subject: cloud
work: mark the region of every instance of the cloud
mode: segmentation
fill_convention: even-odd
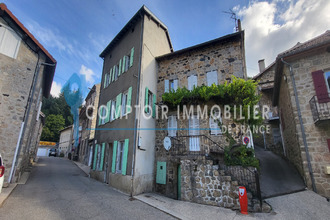
[[[61,93],[62,85],[60,83],[56,83],[54,80],[52,84],[51,90],[50,92],[53,97],[59,97],[60,93]]]
[[[298,42],[304,42],[323,33],[329,28],[330,20],[330,0],[298,0],[292,1],[274,0],[269,2],[264,2],[254,1],[249,5],[245,7],[235,6],[234,10],[241,19],[242,21],[242,28],[245,29],[245,41],[247,68],[248,75],[252,76],[258,73],[258,60],[265,59],[267,65],[273,62],[278,54],[292,47]]]
[[[84,65],[81,65],[80,71],[79,73],[85,76],[86,82],[89,82],[90,84],[94,84],[95,78],[94,80],[94,76],[95,76],[97,75],[93,72],[94,71],[88,68]]]

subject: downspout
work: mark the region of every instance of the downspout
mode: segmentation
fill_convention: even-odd
[[[136,155],[137,137],[137,136],[138,116],[137,115],[135,115],[134,129],[134,133],[133,150],[132,166],[131,175],[131,190],[130,194],[131,198],[133,196],[134,182],[134,172]],[[141,34],[140,39],[140,44],[139,63],[139,67],[138,78],[137,89],[136,102],[136,106],[140,105],[139,104],[140,92],[140,82],[142,59],[143,40],[144,19],[144,15],[142,14]],[[139,114],[141,110],[139,107]],[[136,114],[136,109],[135,112],[135,113]]]
[[[281,61],[285,64],[289,66],[290,76],[292,81],[294,92],[295,100],[297,108],[298,116],[301,129],[304,146],[306,152],[306,156],[307,160],[308,168],[312,183],[312,187],[314,192],[317,192],[315,184],[314,176],[313,175],[311,163],[310,158],[307,141],[306,138],[305,131],[302,119],[299,101],[298,98],[298,96],[296,88],[295,79],[293,74],[292,65],[289,63],[283,60],[283,58],[281,58]]]

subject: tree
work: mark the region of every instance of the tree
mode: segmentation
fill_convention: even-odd
[[[58,142],[59,140],[60,133],[59,131],[65,128],[65,120],[62,115],[57,115],[51,114],[47,116],[45,125],[41,136],[41,140],[45,141],[49,141]]]

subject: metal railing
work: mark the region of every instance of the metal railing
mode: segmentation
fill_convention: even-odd
[[[309,102],[310,104],[311,109],[314,122],[315,123],[316,123],[323,120],[329,120],[330,118],[330,101],[329,94],[327,94],[322,98],[318,98],[317,96],[313,96]]]
[[[225,174],[231,176],[233,180],[237,181],[240,186],[244,186],[247,190],[251,192],[253,196],[254,197],[258,199],[260,203],[261,208],[262,206],[262,201],[261,190],[260,186],[259,173],[257,169],[255,168],[250,167],[234,166],[228,166],[224,165],[220,167],[225,171]]]
[[[205,135],[189,135],[185,136],[182,136],[170,137],[171,141],[171,149],[169,150],[169,154],[181,156],[188,155],[194,156],[192,155],[199,156],[207,156],[211,153],[213,152],[222,153],[224,152],[224,147],[220,145],[216,142],[207,136]]]

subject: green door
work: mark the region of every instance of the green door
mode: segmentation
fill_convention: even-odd
[[[178,168],[177,174],[178,172],[178,178],[177,176],[178,180],[178,187],[177,185],[178,193],[177,191],[178,196],[178,200],[181,200],[181,166],[179,163]]]

